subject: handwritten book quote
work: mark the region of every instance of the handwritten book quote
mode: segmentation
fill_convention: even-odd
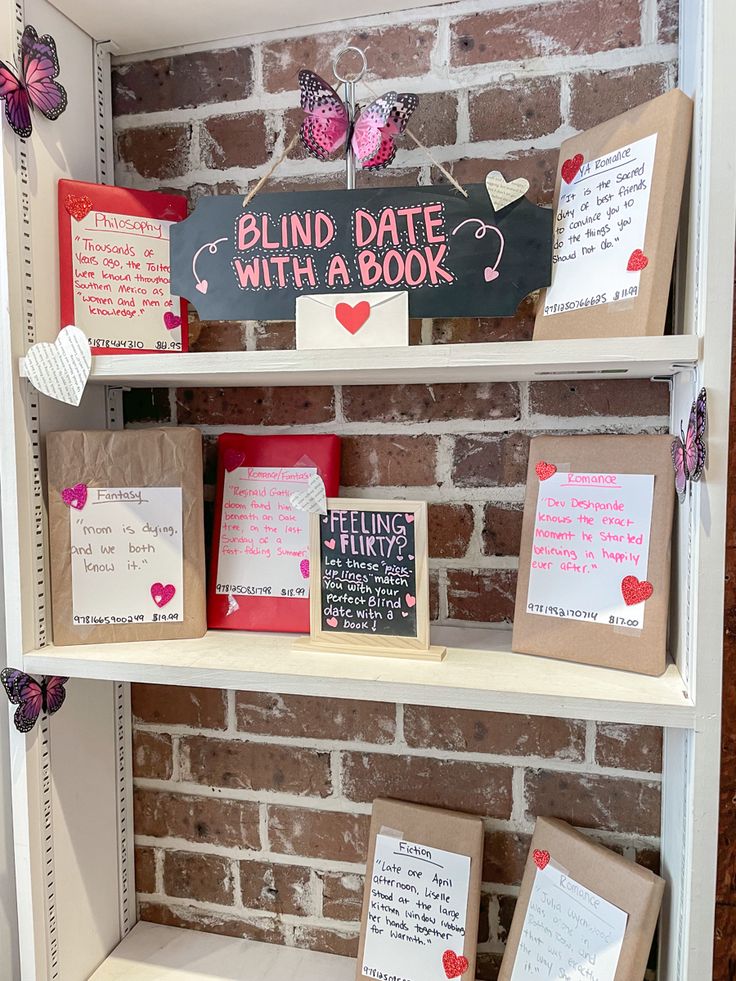
[[[379,834],[376,838],[362,968],[363,976],[379,979],[395,978],[401,981],[422,981],[444,978],[443,957],[449,951],[461,956],[464,946],[471,857]]]
[[[553,864],[536,871],[510,981],[540,981],[544,979],[559,979],[563,981],[614,981],[619,960],[628,918],[628,914],[592,891],[587,889]]]
[[[84,510],[70,510],[70,526],[73,624],[81,625],[183,621],[183,578],[182,491],[180,487],[154,488],[148,487],[90,488]]]
[[[218,595],[237,595],[304,598],[309,596],[309,513],[294,508],[290,502],[290,495],[307,489],[315,468],[261,468],[248,466],[225,471],[216,588]]]
[[[413,637],[417,636],[414,514],[386,511],[331,510],[320,522],[322,629],[374,635]]]
[[[165,351],[182,351],[181,333],[180,300],[170,293],[169,229],[172,223],[164,220],[123,215],[92,210],[80,220],[72,216],[72,265],[75,324],[87,334],[91,347]]]
[[[629,474],[568,473],[558,471],[547,479],[540,480],[533,536],[527,607],[529,613],[610,625],[643,628],[645,602],[627,606],[622,595],[622,579],[631,575],[642,581],[647,578],[654,485],[654,475]]]
[[[546,294],[544,314],[551,315],[634,298],[638,295],[653,173],[657,136],[653,134],[614,152],[584,163],[571,183],[562,182],[555,219],[552,261],[553,267],[552,282]]]

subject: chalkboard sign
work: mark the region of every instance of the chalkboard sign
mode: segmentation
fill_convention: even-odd
[[[512,316],[525,295],[550,283],[551,268],[552,212],[522,198],[495,212],[484,184],[467,185],[468,199],[451,187],[389,188],[259,194],[244,209],[242,195],[202,197],[191,217],[171,229],[172,289],[194,303],[202,320],[253,319],[294,320],[296,297],[313,294],[408,291],[411,317]]]
[[[427,508],[424,502],[329,499],[325,515],[312,515],[310,532],[311,546],[310,573],[311,633],[309,642],[299,642],[296,646],[356,652],[441,659],[445,649],[429,647],[429,608],[427,558]]]

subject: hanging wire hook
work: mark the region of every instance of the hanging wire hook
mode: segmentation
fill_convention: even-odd
[[[365,52],[356,46],[346,45],[337,52],[333,60],[332,66],[333,72],[337,80],[345,84],[355,84],[361,80],[367,71],[367,58]],[[350,52],[356,53],[361,58],[362,66],[358,73],[351,77],[341,75],[338,70],[339,64],[345,54]]]

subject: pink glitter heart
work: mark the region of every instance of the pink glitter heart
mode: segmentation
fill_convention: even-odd
[[[86,504],[88,492],[87,485],[83,483],[78,483],[72,487],[64,488],[61,493],[62,500],[67,506],[78,510],[82,510]]]
[[[304,579],[308,579],[310,574],[310,564],[308,559],[303,559],[300,563],[300,570],[301,574]]]
[[[167,311],[163,317],[164,324],[167,330],[173,330],[181,326],[182,321],[181,317],[177,316],[170,311]]]
[[[164,585],[160,582],[156,582],[151,587],[151,595],[155,604],[160,608],[169,603],[176,593],[176,590],[173,584]]]

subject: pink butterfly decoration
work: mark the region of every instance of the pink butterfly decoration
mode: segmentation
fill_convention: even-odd
[[[48,35],[40,37],[32,26],[27,25],[22,35],[20,49],[20,69],[16,71],[6,63],[0,60],[0,99],[5,100],[5,115],[10,126],[20,138],[29,138],[32,132],[31,110],[35,109],[51,120],[56,120],[67,107],[67,95],[63,86],[55,80],[59,73],[59,62],[54,39]]]
[[[707,456],[707,450],[704,437],[707,421],[707,406],[706,391],[704,387],[692,405],[688,425],[687,432],[675,437],[672,443],[671,448],[675,477],[675,486],[680,501],[684,500],[688,480],[695,482],[699,481],[704,468]]]
[[[395,139],[404,132],[409,118],[418,105],[418,97],[410,93],[388,92],[363,108],[351,127],[348,111],[336,91],[314,72],[304,69],[299,74],[302,107],[306,114],[300,130],[301,141],[308,152],[319,159],[324,160],[346,143],[351,147],[359,167],[371,170],[381,169],[393,162],[397,149]]]

